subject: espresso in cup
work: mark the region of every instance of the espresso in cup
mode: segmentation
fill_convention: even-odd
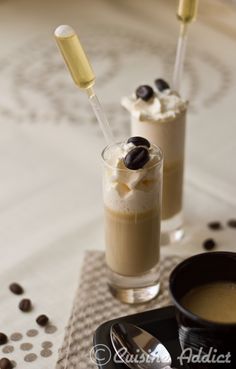
[[[181,368],[182,366],[192,369],[236,369],[236,257],[236,253],[228,252],[214,252],[196,255],[185,260],[174,269],[170,277],[170,293],[174,304],[176,308],[176,314],[179,330],[179,339],[182,351],[179,359]]]
[[[224,323],[236,323],[236,283],[228,281],[220,281],[212,283],[206,284],[194,288],[187,292],[185,296],[181,299],[181,303],[184,308],[188,310],[192,313],[202,318],[213,322]]]

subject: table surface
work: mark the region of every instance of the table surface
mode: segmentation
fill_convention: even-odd
[[[14,306],[19,300],[9,294],[6,286],[14,280],[21,282],[34,302],[33,318],[42,312],[47,313],[59,330],[52,336],[54,344],[53,355],[47,360],[41,358],[31,364],[32,369],[39,361],[42,369],[55,362],[78,282],[80,269],[85,249],[104,249],[101,186],[101,168],[100,155],[104,142],[85,96],[73,85],[59,54],[52,36],[54,28],[61,23],[70,24],[78,31],[93,64],[97,77],[97,91],[103,102],[117,138],[127,137],[129,133],[129,116],[120,106],[120,96],[129,94],[141,83],[153,83],[154,79],[161,76],[170,81],[173,67],[178,28],[175,18],[175,1],[154,0],[129,2],[122,0],[61,1],[0,0],[0,42],[1,46],[0,65],[1,96],[0,109],[0,233],[1,266],[0,275],[2,287],[0,293],[0,329],[9,333],[29,328],[29,316],[22,318]],[[200,5],[198,21],[190,27],[185,73],[182,87],[183,93],[191,102],[189,110],[186,155],[185,211],[186,237],[181,243],[162,249],[162,253],[187,255],[202,251],[202,240],[212,235],[206,225],[209,220],[220,220],[225,224],[228,219],[236,217],[235,124],[235,86],[236,74],[235,21],[236,9],[231,1],[204,0]],[[235,230],[227,228],[213,235],[217,240],[217,250],[235,250]]]

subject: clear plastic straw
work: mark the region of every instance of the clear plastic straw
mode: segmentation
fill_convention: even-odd
[[[88,98],[89,96],[89,101],[91,105],[100,127],[106,140],[107,144],[110,144],[114,142],[114,140],[110,126],[104,111],[101,105],[97,96],[92,88],[88,88],[87,90]]]
[[[183,69],[186,51],[187,38],[187,34],[188,24],[192,23],[197,18],[198,6],[199,0],[179,0],[177,12],[177,19],[181,22],[179,38],[178,40],[176,56],[174,70],[172,83],[172,87],[175,91],[180,92],[180,86],[182,79]]]
[[[72,27],[65,25],[60,25],[55,31],[55,37],[60,50],[67,66],[76,85],[87,92],[88,97],[93,110],[107,143],[110,144],[114,142],[112,132],[104,111],[92,87],[95,85],[95,75],[90,64],[86,54],[82,46],[78,37]]]
[[[181,29],[178,41],[176,55],[174,70],[173,77],[172,86],[173,90],[180,92],[179,91],[183,73],[183,69],[186,51],[187,37],[187,24],[182,23],[184,24],[181,24]]]

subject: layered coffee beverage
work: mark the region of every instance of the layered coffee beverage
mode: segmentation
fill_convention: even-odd
[[[182,298],[181,303],[186,309],[204,319],[218,323],[236,323],[236,282],[219,281],[199,286],[191,290]]]
[[[115,211],[106,206],[105,209],[106,235],[106,244],[108,245],[106,253],[106,257],[107,263],[112,270],[117,273],[126,276],[136,276],[147,272],[157,264],[159,260],[159,247],[160,231],[156,224],[160,224],[160,207],[153,203],[153,208],[147,211],[127,212]],[[157,231],[153,232],[154,228]]]
[[[131,130],[133,135],[139,135],[146,138],[161,148],[164,155],[163,190],[162,223],[163,243],[169,243],[172,239],[177,240],[182,237],[183,232],[181,232],[182,224],[183,183],[184,167],[185,130],[186,120],[187,102],[181,98],[177,92],[171,90],[168,84],[162,79],[155,80],[156,88],[155,92],[151,86],[145,85],[139,86],[133,95],[122,99],[122,105],[131,113]]]
[[[161,150],[142,137],[132,137],[127,141],[109,146],[103,151],[104,167],[103,192],[104,193],[105,223],[106,260],[110,273],[110,284],[115,291],[132,291],[132,299],[135,300],[135,290],[143,290],[142,297],[140,293],[135,301],[131,301],[120,292],[119,298],[126,302],[139,302],[152,298],[156,295],[155,288],[153,290],[154,295],[149,291],[145,296],[145,288],[156,286],[159,291],[159,282],[156,278],[154,269],[159,262],[160,240],[161,198],[162,188],[162,155]]]

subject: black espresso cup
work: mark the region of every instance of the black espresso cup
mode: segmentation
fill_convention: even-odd
[[[236,282],[236,253],[228,252],[211,252],[197,255],[189,258],[179,264],[172,272],[170,278],[170,293],[174,304],[176,308],[176,315],[179,328],[179,338],[182,351],[179,361],[180,365],[190,368],[213,369],[211,368],[222,369],[236,369],[236,323],[220,323],[204,319],[194,314],[185,308],[181,303],[182,298],[191,290],[196,287],[213,282],[225,281]],[[208,302],[210,307],[211,301]]]

